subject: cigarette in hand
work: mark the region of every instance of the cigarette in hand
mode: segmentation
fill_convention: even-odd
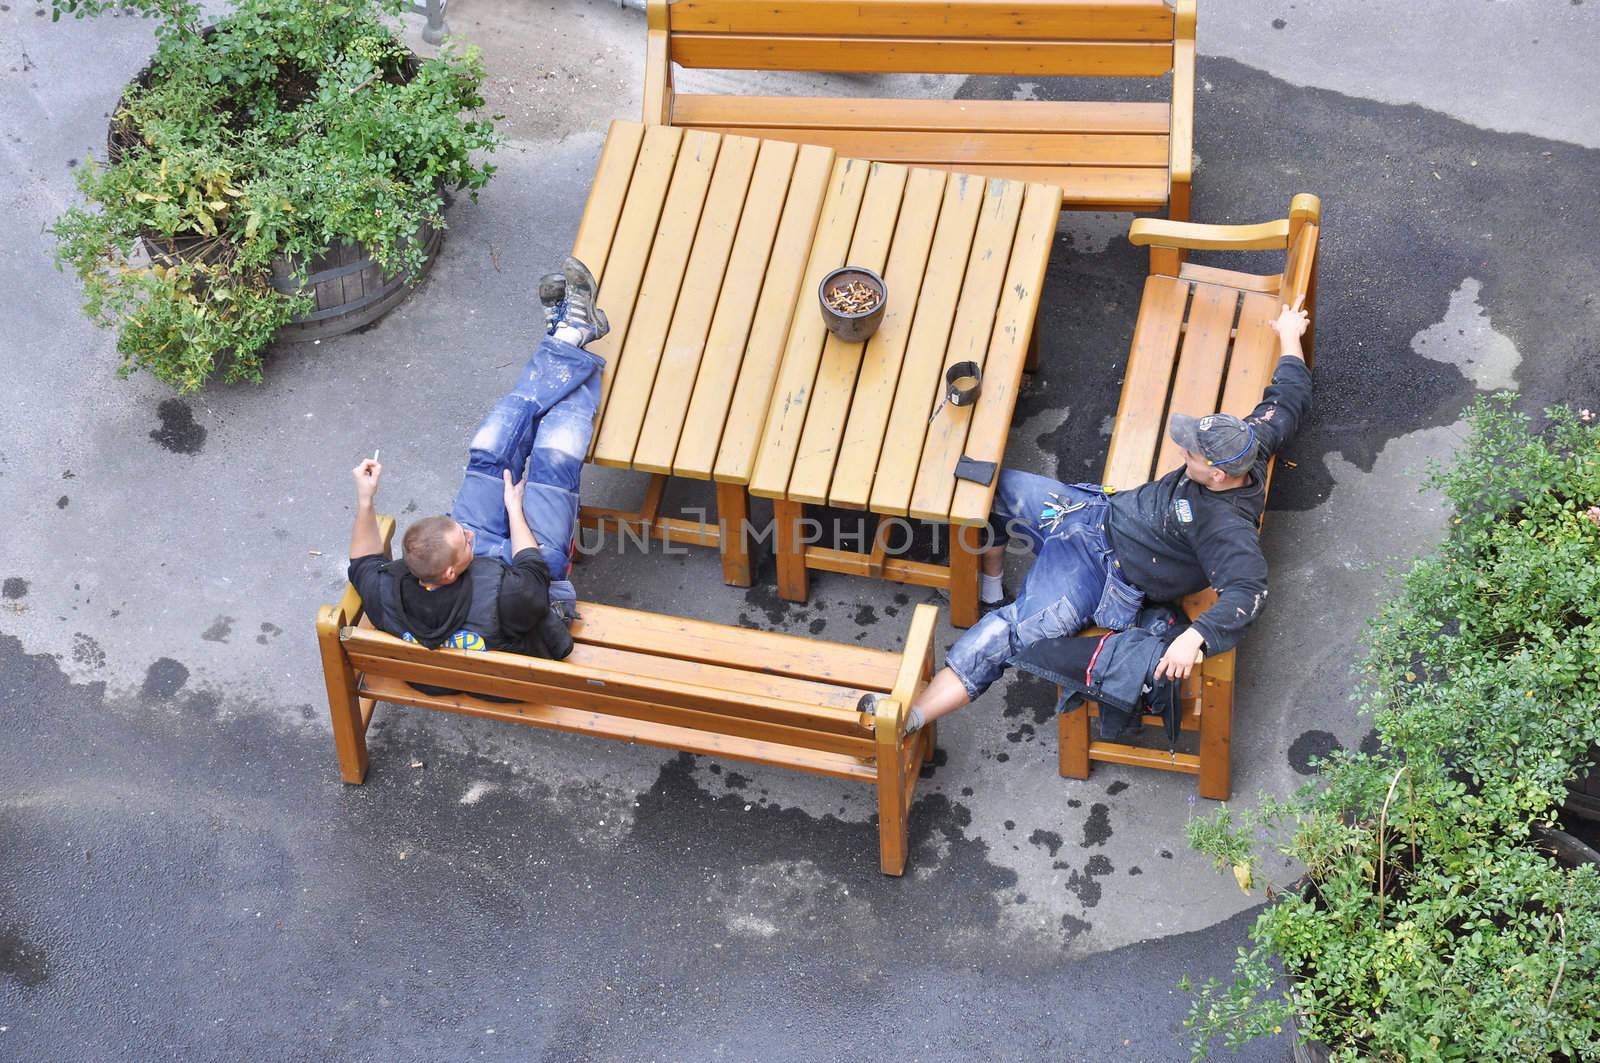
[[[370,460],[375,463],[378,461],[379,453],[381,452],[381,448],[376,448],[373,456]]]

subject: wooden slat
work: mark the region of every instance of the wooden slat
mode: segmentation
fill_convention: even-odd
[[[785,675],[866,690],[886,692],[892,688],[900,655],[859,646],[830,643],[792,635],[764,632],[586,602],[579,604],[580,617],[571,627],[574,640],[583,644],[618,647],[690,661],[708,662],[768,674]]]
[[[825,502],[864,357],[882,334],[881,329],[869,343],[846,343],[832,336],[827,339],[810,400],[786,495],[792,500],[815,503]],[[908,188],[909,171],[897,166],[879,165],[869,179],[847,261],[884,275],[891,241],[897,239],[897,222],[903,212],[921,215],[930,234],[944,177],[935,171],[919,170],[917,180]],[[917,295],[907,279],[902,276],[903,291],[885,278],[890,295],[884,318],[898,301],[906,301],[906,319]]]
[[[1280,310],[1280,302],[1275,295],[1249,293],[1244,295],[1219,411],[1241,417],[1247,416],[1260,401],[1270,380],[1278,358],[1279,344],[1276,333],[1271,327]]]
[[[573,708],[534,703],[498,704],[463,695],[425,695],[398,679],[368,678],[362,686],[370,695],[389,703],[415,706],[540,727],[544,729],[604,737],[640,744],[787,767],[853,781],[875,782],[875,764],[857,757],[791,746]]]
[[[1060,211],[1060,199],[1046,186],[1028,186],[1003,288],[998,318],[985,363],[983,389],[973,411],[964,454],[974,459],[1003,464],[1005,446],[1039,302]],[[994,482],[987,486],[966,480],[956,481],[950,514],[952,522],[976,526],[987,523],[994,492]]]
[[[1166,138],[1169,134],[1169,105],[1157,102],[1117,102],[913,99],[841,97],[738,96],[681,94],[673,100],[673,124],[692,127],[775,128],[830,133],[845,130],[872,130],[957,133],[970,132],[1060,134],[1064,133],[1146,135]]]
[[[854,732],[856,713],[701,684],[582,666],[506,653],[428,649],[379,632],[347,627],[340,640],[353,667],[378,674],[399,676],[414,681],[534,701],[551,700],[576,707],[587,707],[591,696],[609,701],[633,701],[707,714],[715,714],[837,733]]]
[[[823,276],[844,263],[872,164],[850,159],[839,159],[835,163],[827,198],[796,299],[775,391],[768,406],[761,441],[749,481],[752,493],[769,497],[781,497],[786,489],[818,363],[827,334],[814,294]],[[719,470],[718,480],[728,480]]]
[[[1163,416],[1190,285],[1170,277],[1152,276],[1146,280],[1125,375],[1104,476],[1105,484],[1116,489],[1129,489],[1149,481],[1155,454],[1162,434]]]
[[[618,357],[623,348],[682,140],[684,130],[654,125],[645,130],[603,272],[596,275],[600,283],[597,301],[607,314],[612,330],[587,348],[607,360],[602,377],[602,405],[616,371]]]
[[[809,273],[807,266],[818,228],[826,214],[837,158],[831,149],[808,145],[800,150],[769,264],[765,276],[720,440],[716,441],[715,478],[721,483],[746,484],[751,476],[773,390],[797,307],[803,305],[801,293]],[[684,463],[699,469],[704,451],[695,451],[685,456]]]
[[[697,130],[685,132],[628,330],[617,364],[611,369],[611,388],[602,398],[592,458],[602,465],[625,466],[631,461],[675,309],[722,139],[719,135]]]
[[[1089,747],[1089,758],[1094,761],[1198,775],[1200,771],[1199,759],[1196,755],[1182,752],[1172,753],[1163,750],[1120,743],[1093,741]]]
[[[683,66],[699,68],[836,72],[986,74],[1016,76],[1115,76],[1160,77],[1172,68],[1173,46],[1166,42],[1040,41],[969,38],[932,40],[907,37],[857,37],[822,35],[763,36],[752,34],[699,34],[674,32],[670,39],[671,60]]]
[[[1148,168],[1166,169],[1170,160],[1166,135],[1142,135],[990,132],[967,130],[953,133],[868,130],[832,130],[819,136],[817,130],[779,126],[760,127],[696,125],[710,131],[800,142],[824,142],[843,155],[911,165],[935,164],[968,170],[975,166],[1022,166]]]
[[[1021,183],[991,181],[979,222],[958,307],[955,326],[944,360],[944,367],[970,360],[983,367],[1000,299],[1001,286],[1006,273],[1026,188]],[[940,521],[947,519],[954,487],[953,470],[964,446],[973,408],[946,405],[928,427],[909,506],[912,517]]]
[[[836,458],[829,457],[834,471],[828,493],[833,504],[865,509],[881,450],[928,265],[934,232],[940,215],[947,185],[955,182],[944,172],[918,169],[910,177],[884,277],[890,296],[880,327],[868,344]],[[803,459],[810,449],[802,443]],[[791,496],[796,494],[796,483],[791,483]]]
[[[627,193],[635,171],[635,166],[644,136],[644,126],[639,123],[615,120],[611,124],[574,243],[573,254],[587,265],[597,278],[603,278]]]
[[[960,173],[950,179],[944,197],[909,342],[898,380],[881,453],[871,480],[870,507],[875,514],[906,514],[930,415],[943,389],[943,366],[977,224],[989,183]],[[849,505],[862,496],[854,487],[841,497]]]
[[[787,252],[773,247],[781,218],[789,208],[787,198],[799,151],[795,145],[777,142],[762,142],[720,294],[684,423],[681,427],[672,470],[675,475],[709,479],[754,320],[769,262],[773,261],[773,284],[782,284],[778,275]],[[818,176],[814,207],[820,206],[822,181]],[[787,251],[790,260],[802,259],[804,251]]]
[[[641,652],[632,649],[579,643],[563,662],[573,666],[701,685],[712,685],[724,690],[837,710],[848,715],[818,723],[819,728],[844,733],[855,733],[861,729],[859,714],[853,711],[863,691],[850,687]]]
[[[1168,201],[1168,178],[1164,169],[1119,167],[982,166],[965,167],[987,177],[1031,183],[1048,183],[1061,188],[1064,205],[1071,209],[1123,210],[1136,211],[1164,207]],[[962,169],[941,164],[939,168]]]
[[[1192,298],[1187,327],[1177,365],[1168,412],[1160,430],[1161,440],[1154,472],[1156,478],[1184,464],[1178,447],[1165,430],[1165,422],[1173,413],[1201,417],[1216,413],[1220,399],[1231,330],[1238,305],[1238,294],[1234,289],[1208,284],[1197,284]]]
[[[810,33],[819,28],[837,29],[864,36],[903,36],[1043,39],[1172,40],[1174,33],[1174,11],[1161,0],[1056,0],[1052,2],[954,3],[943,0],[912,2],[905,0],[787,0],[783,3],[756,3],[749,0],[678,0],[669,8],[673,32],[776,34]]]
[[[1224,285],[1250,292],[1263,292],[1276,295],[1282,288],[1284,279],[1282,274],[1266,275],[1247,274],[1242,272],[1201,265],[1186,261],[1182,263],[1178,276],[1182,279]]]
[[[722,144],[682,284],[631,464],[637,470],[670,474],[691,395],[730,262],[730,255],[761,143],[746,137],[725,137]],[[777,211],[767,208],[774,219]]]

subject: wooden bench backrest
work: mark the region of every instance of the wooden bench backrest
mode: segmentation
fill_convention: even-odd
[[[1278,341],[1270,325],[1284,306],[1303,296],[1314,326],[1316,261],[1321,206],[1313,195],[1296,196],[1288,218],[1254,227],[1216,227],[1217,239],[1187,238],[1184,249],[1284,250],[1284,273],[1264,276],[1184,263],[1176,276],[1157,272],[1146,280],[1103,481],[1113,488],[1128,489],[1159,477],[1183,464],[1176,445],[1166,436],[1166,423],[1173,412],[1201,416],[1221,412],[1244,416],[1259,402],[1278,359]],[[1136,221],[1132,242],[1167,247],[1159,237],[1143,235],[1161,223]],[[1312,333],[1309,329],[1302,343],[1308,363],[1313,359]]]
[[[651,35],[661,34],[666,56],[683,67],[865,73],[889,72],[1057,76],[1088,75],[1156,77],[1172,70],[1175,37],[1181,34],[1175,8],[1163,0],[985,0],[946,2],[931,0],[798,0],[783,3],[743,0],[649,0]]]

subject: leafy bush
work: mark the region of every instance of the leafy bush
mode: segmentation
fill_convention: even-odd
[[[123,374],[141,368],[186,392],[197,388],[220,368],[228,381],[261,379],[261,354],[278,328],[311,308],[311,297],[273,288],[273,265],[287,260],[303,282],[307,262],[340,242],[360,242],[388,272],[415,276],[425,258],[416,236],[424,223],[440,228],[443,191],[482,188],[494,171],[471,157],[498,144],[491,119],[469,117],[483,106],[481,61],[473,48],[418,63],[382,18],[405,5],[393,0],[239,0],[223,20],[202,29],[200,6],[189,0],[55,0],[54,17],[93,15],[120,5],[160,19],[157,50],[146,75],[128,89],[113,120],[121,157],[80,166],[76,180],[88,204],[69,208],[54,225],[58,266],[70,266],[84,284],[86,313],[99,324],[118,327]]]
[[[1219,1038],[1231,1047],[1300,1019],[1303,1034],[1328,1044],[1337,1060],[1600,1060],[1600,874],[1591,866],[1563,870],[1535,843],[1541,827],[1552,823],[1566,783],[1600,737],[1600,508],[1600,431],[1570,409],[1547,410],[1548,425],[1537,433],[1504,395],[1469,409],[1472,436],[1451,467],[1435,470],[1427,485],[1443,491],[1453,513],[1448,539],[1406,573],[1397,595],[1368,627],[1363,694],[1381,743],[1376,756],[1343,751],[1320,766],[1319,778],[1287,799],[1268,798],[1237,821],[1229,809],[1190,824],[1190,841],[1249,886],[1259,875],[1262,849],[1275,850],[1305,868],[1304,879],[1287,889],[1267,888],[1272,903],[1257,917],[1228,986],[1212,981],[1199,989],[1189,1019],[1197,1059]],[[1277,990],[1275,962],[1290,979],[1288,991]]]

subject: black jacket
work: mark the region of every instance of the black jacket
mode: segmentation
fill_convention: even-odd
[[[1259,544],[1259,522],[1265,506],[1268,461],[1291,436],[1311,405],[1312,385],[1309,369],[1298,358],[1282,357],[1260,404],[1244,419],[1253,426],[1261,449],[1242,487],[1216,492],[1189,479],[1182,467],[1138,488],[1110,495],[1109,537],[1126,579],[1153,601],[1174,601],[1210,586],[1218,592],[1217,604],[1193,621],[1204,637],[1207,652],[1214,654],[1233,648],[1266,603],[1268,569]]]

